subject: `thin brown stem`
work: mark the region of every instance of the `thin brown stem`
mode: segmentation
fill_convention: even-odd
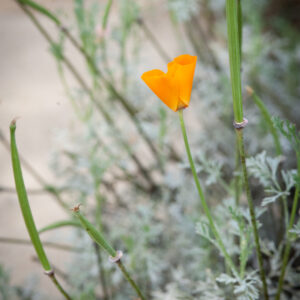
[[[117,265],[122,272],[124,276],[131,285],[136,292],[140,298],[142,300],[146,300],[146,299],[135,282],[130,275],[125,267],[122,263],[120,259],[118,262],[116,262]]]

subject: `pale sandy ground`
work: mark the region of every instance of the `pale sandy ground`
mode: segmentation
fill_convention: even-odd
[[[10,121],[16,116],[21,117],[18,121],[17,136],[19,150],[26,159],[50,182],[56,182],[48,166],[50,151],[53,147],[53,130],[59,128],[72,127],[76,122],[69,102],[65,96],[62,86],[57,75],[56,64],[49,52],[47,43],[28,19],[12,0],[0,0],[0,129],[8,139]],[[35,254],[31,246],[10,245],[0,243],[0,261],[10,272],[13,284],[23,284],[30,274],[36,274],[39,279],[38,285],[53,299],[60,299],[56,290],[42,272],[40,265],[32,262],[31,257]],[[0,237],[28,238],[15,193],[0,193]],[[61,220],[66,216],[52,198],[46,195],[31,195],[30,201],[34,217],[38,228],[57,220]],[[14,183],[9,153],[0,143],[0,186],[13,187]],[[70,260],[69,253],[47,249],[50,260],[63,267]],[[72,1],[60,1],[39,1],[55,9],[62,6],[69,12],[72,8]],[[68,231],[63,231],[58,236],[52,233],[46,234],[44,239],[68,242]],[[39,188],[38,184],[30,174],[24,171],[25,182],[28,188]],[[166,42],[170,33],[159,30],[161,23],[152,21],[155,30],[162,32],[162,39]],[[145,43],[145,48],[154,55],[150,55],[157,62],[161,62],[156,53],[151,52],[149,45]],[[54,28],[43,18],[39,19],[54,33]],[[75,55],[71,50],[71,55]]]

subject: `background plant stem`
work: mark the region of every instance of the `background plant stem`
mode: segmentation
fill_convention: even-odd
[[[259,109],[269,128],[273,138],[275,146],[276,151],[276,155],[282,155],[282,149],[277,131],[272,121],[270,113],[269,113],[267,108],[261,99],[252,88],[247,86],[247,90],[249,94],[252,98],[255,103]]]
[[[142,300],[146,300],[146,299],[141,292],[139,288],[136,284],[134,280],[132,279],[130,275],[121,261],[120,259],[117,263],[116,263],[119,268],[123,274],[124,276],[131,285],[136,292],[140,298]]]
[[[266,300],[268,299],[268,293],[265,275],[262,256],[257,225],[255,213],[253,200],[252,200],[248,179],[248,175],[247,171],[245,153],[243,137],[243,130],[241,129],[236,129],[236,132],[238,140],[240,156],[243,174],[244,182],[244,187],[245,187],[248,204],[251,220],[252,225],[255,244],[258,260],[260,271],[261,280],[262,280],[264,296]]]
[[[283,285],[284,281],[285,273],[288,263],[289,255],[290,255],[291,245],[290,233],[289,232],[292,228],[294,223],[298,205],[299,200],[299,196],[300,184],[298,181],[296,188],[296,190],[294,196],[292,210],[290,218],[289,225],[286,232],[286,246],[285,246],[283,258],[281,272],[277,291],[276,295],[275,300],[279,300],[281,295]],[[297,158],[297,172],[298,180],[300,177],[300,152],[296,152]]]

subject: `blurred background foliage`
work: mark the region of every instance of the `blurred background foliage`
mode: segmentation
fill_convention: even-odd
[[[47,17],[57,25],[57,35],[52,37],[47,35],[47,28],[39,28],[48,40],[51,53],[56,61],[60,78],[80,124],[80,131],[75,132],[63,127],[56,131],[56,149],[51,155],[51,167],[57,178],[57,185],[49,186],[42,181],[43,188],[62,204],[62,210],[82,202],[84,212],[109,238],[115,248],[124,250],[124,261],[149,299],[165,300],[184,299],[259,299],[259,282],[249,217],[246,207],[246,200],[241,188],[240,172],[236,165],[235,140],[226,38],[225,0],[113,1],[93,1],[74,0],[74,11],[71,15],[64,11],[42,11],[40,7],[21,6],[33,21]],[[297,180],[295,176],[296,160],[291,143],[278,131],[283,154],[278,157],[267,121],[246,90],[246,85],[251,86],[264,103],[270,114],[291,121],[299,128],[300,64],[300,29],[299,0],[254,0],[242,1],[243,17],[242,77],[244,94],[245,114],[250,121],[245,133],[249,169],[251,174],[251,184],[260,226],[267,280],[271,295],[275,294],[280,268],[280,258],[284,242],[284,224],[281,201],[290,210]],[[205,187],[205,192],[229,253],[241,266],[241,281],[229,276],[201,209],[183,150],[179,126],[174,115],[163,106],[141,81],[140,74],[153,67],[152,60],[140,49],[146,39],[164,64],[177,55],[187,53],[198,57],[188,121],[189,133],[200,178]],[[134,299],[133,291],[106,257],[78,228],[73,228],[71,241],[85,250],[73,255],[74,262],[69,266],[59,266],[66,270],[61,275],[75,299]],[[282,299],[299,299],[299,222],[294,229],[294,241]],[[9,275],[0,268],[0,293],[4,299],[47,299],[46,292],[9,285]],[[171,26],[175,44],[169,45],[153,27],[147,17],[161,11]],[[69,60],[65,43],[72,43],[86,61],[87,75],[78,73],[75,61]],[[66,74],[71,74],[76,78],[78,84],[70,83]],[[241,195],[237,204],[235,190]]]

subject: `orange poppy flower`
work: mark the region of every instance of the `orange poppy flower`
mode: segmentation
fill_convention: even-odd
[[[176,112],[178,109],[182,109],[188,106],[190,101],[191,94],[193,82],[194,73],[196,65],[197,57],[186,54],[178,56],[172,62],[168,63],[168,69],[167,73],[157,69],[146,72],[141,76],[142,79],[155,94],[171,109]]]

